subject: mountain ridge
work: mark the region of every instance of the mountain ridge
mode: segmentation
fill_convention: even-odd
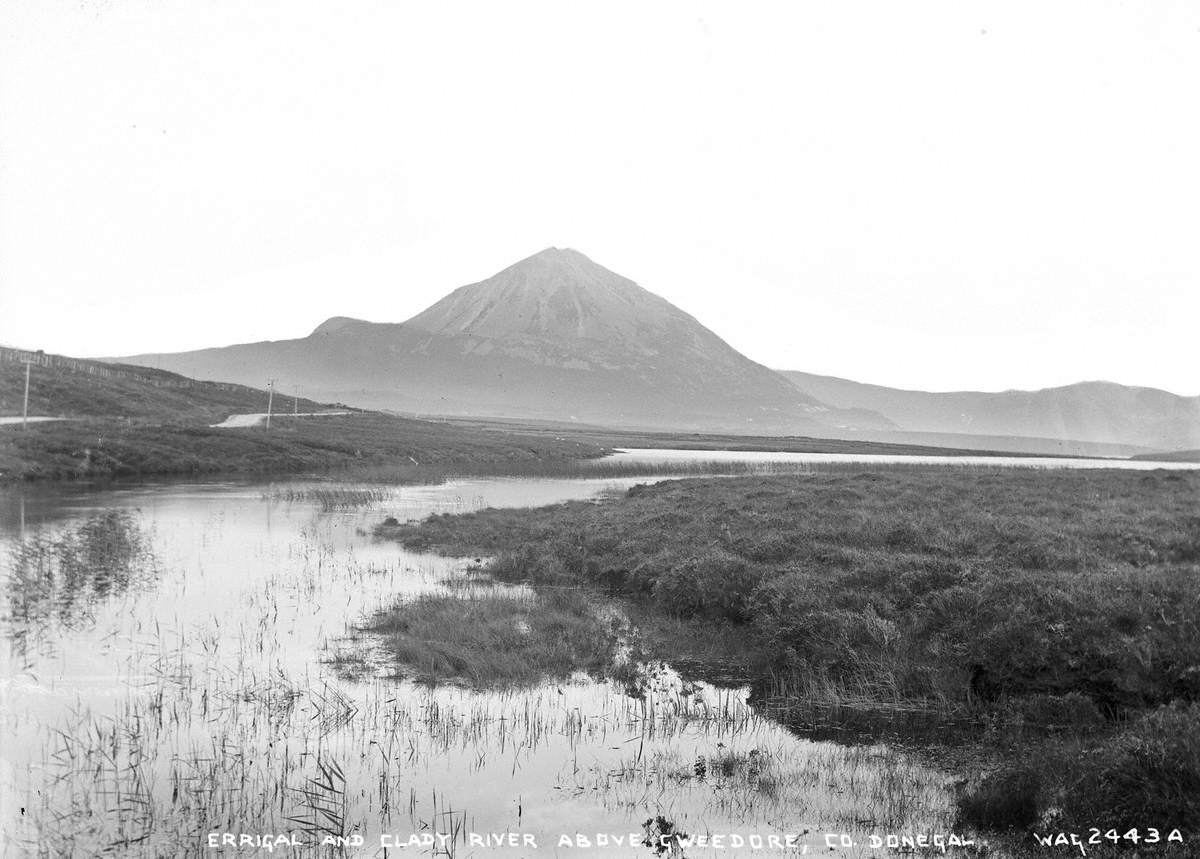
[[[375,323],[343,316],[329,317],[304,338],[246,344],[180,353],[139,355],[119,360],[148,363],[199,377],[234,381],[269,378],[357,406],[423,413],[609,422],[617,425],[723,431],[814,433],[861,429],[888,429],[893,423],[869,410],[832,408],[800,390],[771,369],[744,356],[682,309],[572,249],[548,248],[523,259],[484,280],[462,286],[402,323]]]
[[[747,357],[682,309],[572,249],[551,247],[526,257],[483,280],[461,286],[403,322],[373,322],[346,316],[330,316],[304,337],[166,354],[143,354],[117,360],[149,364],[196,377],[261,386],[268,377],[322,399],[410,414],[589,423],[617,428],[766,435],[799,435],[963,446],[975,437],[998,450],[1007,438],[1012,450],[1058,454],[1192,449],[1200,445],[1200,400],[1099,380],[1035,392],[926,392],[891,388],[796,371],[775,371]]]
[[[968,391],[932,392],[895,388],[805,372],[780,370],[797,387],[838,408],[864,408],[877,410],[891,418],[906,432],[1056,438],[1068,438],[1092,443],[1137,445],[1162,451],[1200,447],[1200,397],[1186,397],[1148,386],[1128,386],[1105,380],[1092,380],[1033,390],[1009,389],[1000,392]]]

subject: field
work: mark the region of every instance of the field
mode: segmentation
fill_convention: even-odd
[[[417,549],[493,557],[486,570],[501,580],[544,586],[586,584],[667,618],[704,629],[739,631],[737,661],[753,667],[757,705],[807,731],[845,729],[896,736],[921,723],[956,741],[941,756],[967,761],[973,775],[958,800],[961,821],[986,829],[1061,827],[1200,826],[1200,474],[1168,472],[997,470],[940,468],[679,480],[638,487],[599,503],[575,502],[532,510],[490,510],[380,527],[378,533]]]

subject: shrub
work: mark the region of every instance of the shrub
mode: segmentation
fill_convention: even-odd
[[[706,616],[741,622],[746,619],[749,598],[762,575],[748,566],[744,559],[721,549],[711,548],[691,557],[673,566],[658,578],[653,587],[654,598],[661,607],[673,613],[684,616]]]

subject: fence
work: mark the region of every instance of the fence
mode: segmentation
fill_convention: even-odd
[[[32,363],[37,366],[85,374],[101,378],[130,379],[161,388],[183,388],[204,387],[210,389],[233,391],[246,390],[245,386],[230,383],[198,381],[166,371],[149,368],[136,369],[109,365],[99,361],[72,358],[64,356],[0,346],[0,363]]]

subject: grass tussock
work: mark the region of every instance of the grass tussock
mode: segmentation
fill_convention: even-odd
[[[612,626],[596,616],[585,594],[577,590],[552,590],[536,595],[461,592],[450,595],[425,594],[377,614],[363,629],[380,636],[386,650],[418,679],[425,682],[459,680],[478,687],[534,685],[546,679],[566,679],[576,672],[601,673],[612,664],[617,640]]]

